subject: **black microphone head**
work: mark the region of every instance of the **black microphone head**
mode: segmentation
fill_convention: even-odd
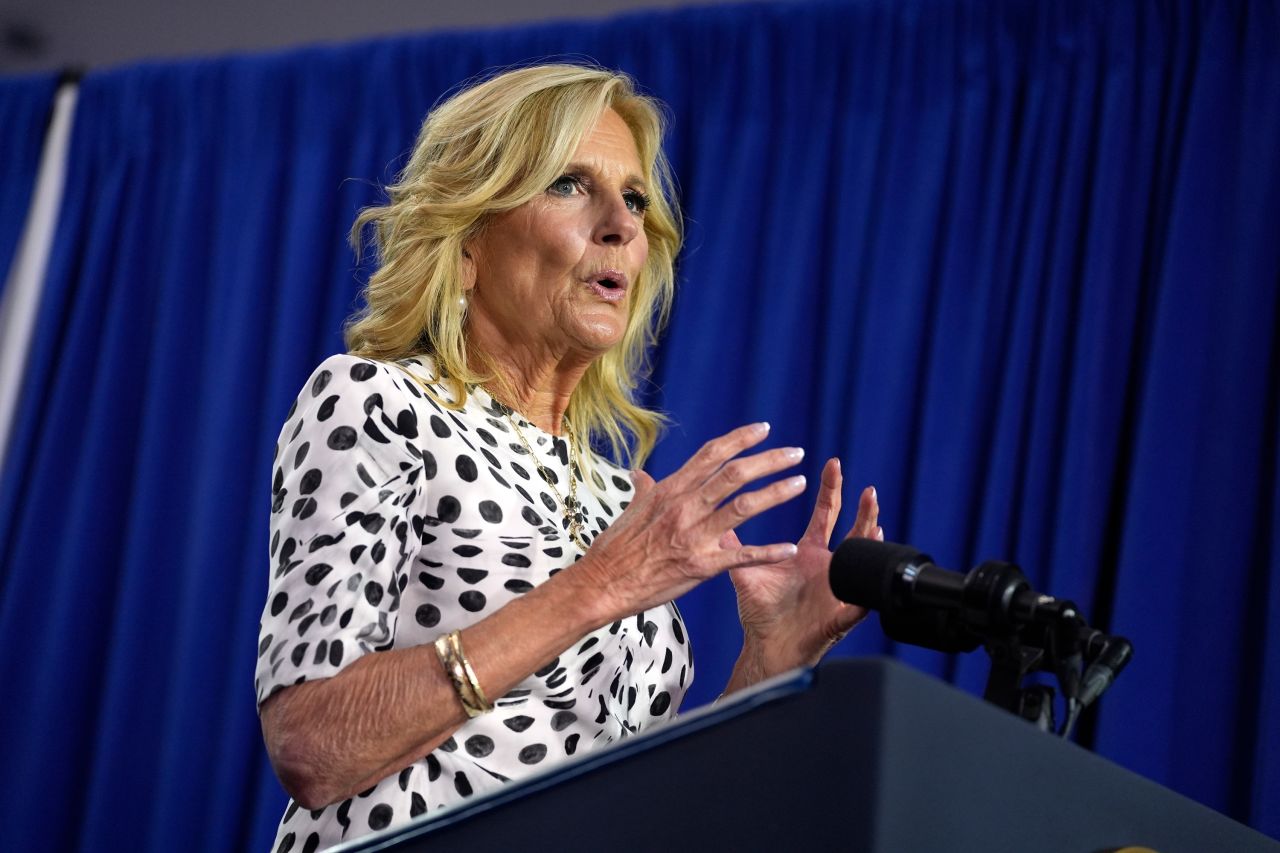
[[[829,570],[829,582],[833,593],[838,600],[876,610],[881,610],[891,605],[893,584],[896,571],[905,564],[920,565],[932,562],[932,558],[912,546],[863,538],[851,538],[845,540],[834,553]]]

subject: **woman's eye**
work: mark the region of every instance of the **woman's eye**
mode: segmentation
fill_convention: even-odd
[[[645,194],[638,191],[627,191],[624,195],[624,201],[632,212],[642,214],[647,210],[650,205],[650,198]]]
[[[566,175],[558,178],[552,183],[548,189],[553,194],[567,197],[574,194],[577,190],[579,186],[578,180],[571,176]]]

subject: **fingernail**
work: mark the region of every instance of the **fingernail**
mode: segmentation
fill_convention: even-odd
[[[771,425],[766,421],[762,421],[754,425],[756,430],[761,433],[767,433],[771,430]]]
[[[791,447],[784,450],[784,456],[788,459],[797,461],[803,458],[805,453],[803,448],[795,447]]]
[[[787,481],[788,488],[794,490],[799,490],[804,488],[806,484],[806,479],[804,475],[799,475],[789,478]]]
[[[874,486],[871,486],[871,496],[873,500],[878,500],[878,495],[876,490]]]
[[[788,543],[781,549],[784,553],[786,557],[793,557],[798,553],[798,549],[796,545],[792,543]]]

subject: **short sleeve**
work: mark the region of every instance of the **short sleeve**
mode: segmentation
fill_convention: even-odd
[[[260,627],[255,683],[258,704],[282,687],[334,675],[362,655],[391,647],[407,567],[421,545],[425,483],[414,400],[422,398],[409,377],[395,366],[345,355],[330,357],[315,370],[290,410],[277,444],[273,470],[270,528],[270,582]]]

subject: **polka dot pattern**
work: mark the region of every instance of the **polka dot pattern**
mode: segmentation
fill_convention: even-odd
[[[255,681],[259,703],[279,689],[311,679],[331,677],[365,654],[433,642],[442,633],[474,623],[573,564],[581,552],[568,541],[558,504],[506,420],[508,412],[524,431],[539,462],[554,472],[558,490],[574,475],[589,543],[625,508],[633,493],[628,473],[591,453],[582,470],[569,471],[565,443],[531,425],[477,389],[457,412],[441,402],[449,392],[434,383],[429,363],[415,359],[393,365],[340,354],[328,359],[307,380],[283,427],[271,473],[270,583],[261,620]],[[313,812],[288,805],[273,849],[321,849],[370,832],[387,829],[633,734],[674,716],[693,673],[680,613],[669,603],[603,627],[573,645],[495,701],[495,711],[467,722],[436,750],[356,796]]]

